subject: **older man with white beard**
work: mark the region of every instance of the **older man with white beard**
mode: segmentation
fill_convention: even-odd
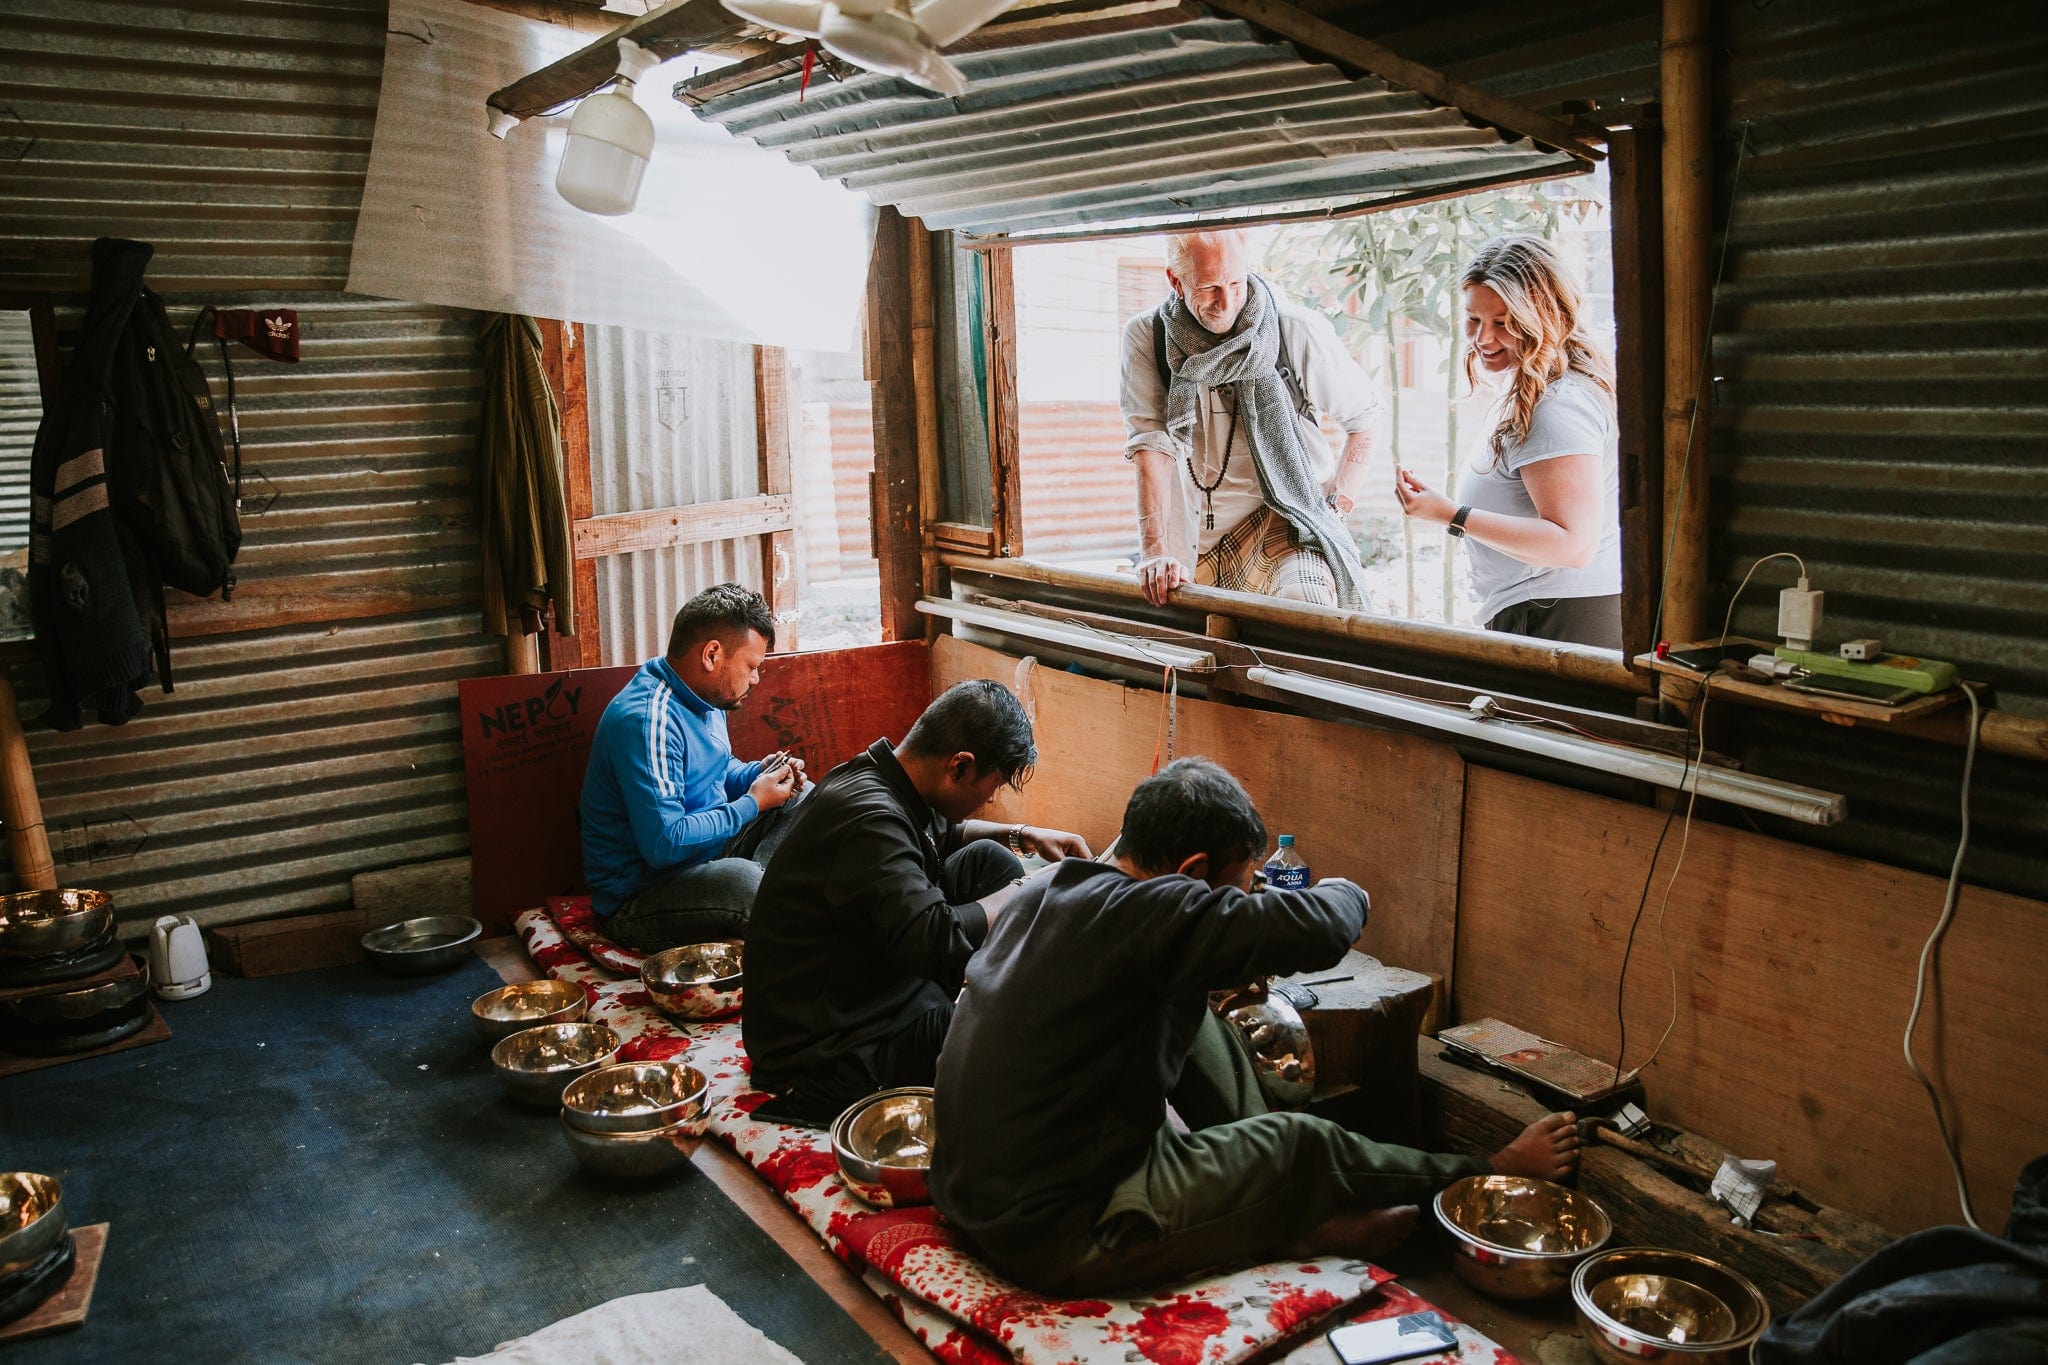
[[[1137,464],[1142,554],[1138,572],[1147,600],[1157,605],[1186,582],[1362,610],[1361,564],[1345,520],[1365,485],[1380,404],[1369,378],[1341,344],[1330,321],[1285,299],[1248,268],[1246,242],[1240,231],[1186,233],[1169,239],[1167,271],[1173,293],[1158,307],[1125,324],[1120,400],[1127,431],[1125,455]],[[1318,414],[1329,416],[1345,435],[1340,455],[1320,430]]]

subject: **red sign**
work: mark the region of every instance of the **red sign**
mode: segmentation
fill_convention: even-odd
[[[584,893],[577,814],[588,755],[599,716],[637,670],[632,665],[608,668],[463,680],[459,690],[476,916],[491,928],[505,928],[515,914],[552,896]],[[813,778],[860,752],[877,738],[900,740],[930,699],[929,656],[922,640],[842,650],[771,656],[763,666],[761,682],[727,721],[733,750],[745,760],[785,747],[804,759]]]

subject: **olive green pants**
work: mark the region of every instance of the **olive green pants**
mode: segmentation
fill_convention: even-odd
[[[1183,1134],[1163,1125],[1145,1159],[1117,1185],[1097,1217],[1018,1256],[1003,1257],[998,1268],[1035,1290],[1071,1296],[1099,1293],[1136,1284],[1175,1281],[1209,1266],[1259,1264],[1339,1212],[1423,1203],[1452,1181],[1490,1169],[1480,1160],[1373,1142],[1330,1121],[1306,1114],[1267,1111],[1249,1058],[1221,1020],[1206,1012],[1183,1073],[1170,1099],[1192,1131]]]

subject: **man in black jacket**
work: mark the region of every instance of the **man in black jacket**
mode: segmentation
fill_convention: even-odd
[[[1415,1223],[1418,1202],[1462,1176],[1493,1170],[1556,1179],[1576,1167],[1578,1140],[1570,1115],[1547,1115],[1489,1161],[1379,1144],[1311,1114],[1266,1112],[1248,1056],[1207,1006],[1207,993],[1265,976],[1326,967],[1339,961],[1363,927],[1368,898],[1352,883],[1330,878],[1305,891],[1245,892],[1267,831],[1244,791],[1225,770],[1205,759],[1181,759],[1140,785],[1130,799],[1112,863],[1066,862],[1012,899],[972,964],[938,1066],[933,1188],[936,1205],[1003,1273],[1040,1292],[1069,1296],[1180,1278],[1209,1265],[1334,1254],[1365,1258],[1386,1253]],[[1167,1099],[1193,1132],[1178,1132],[1166,1119]]]
[[[1037,757],[1030,722],[1014,695],[997,682],[978,680],[957,684],[931,704],[895,749],[885,739],[833,770],[804,802],[767,866],[753,903],[747,934],[747,994],[742,1029],[755,1085],[776,1095],[775,1116],[824,1124],[856,1099],[882,1088],[930,1083],[964,969],[1023,869],[1018,855],[1031,852],[1050,860],[1089,855],[1084,840],[1064,832],[969,819],[1003,787],[1024,781]]]

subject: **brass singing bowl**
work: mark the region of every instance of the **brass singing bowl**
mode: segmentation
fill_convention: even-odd
[[[508,1035],[493,1046],[490,1059],[506,1092],[521,1102],[552,1107],[559,1105],[564,1090],[571,1081],[614,1060],[622,1043],[617,1033],[603,1024],[576,1022],[530,1028]]]
[[[841,1113],[831,1129],[831,1143],[843,1182],[855,1196],[881,1209],[931,1203],[929,1176],[936,1126],[932,1087],[912,1086],[881,1091],[856,1102]]]
[[[589,1002],[581,986],[558,980],[545,979],[506,985],[480,995],[471,1005],[472,1019],[478,1035],[489,1044],[528,1028],[553,1024],[578,1022],[585,1017]]]
[[[0,1281],[30,1269],[61,1244],[68,1230],[62,1202],[62,1186],[54,1177],[39,1173],[15,1171],[0,1173]]]
[[[558,1123],[565,1141],[581,1166],[595,1174],[615,1179],[644,1179],[667,1174],[687,1164],[702,1134],[702,1123],[689,1121],[643,1132],[627,1133],[592,1132],[574,1125],[565,1109]]]
[[[112,897],[98,890],[59,889],[18,892],[0,897],[0,958],[30,959],[77,951],[103,938],[113,925]]]
[[[1252,1060],[1256,1079],[1270,1108],[1296,1111],[1307,1106],[1314,1092],[1316,1069],[1308,1029],[1302,1015],[1285,999],[1268,993],[1263,984],[1227,994],[1215,1006],[1221,1018],[1231,1026]]]
[[[739,1010],[742,1002],[743,944],[737,941],[712,941],[679,946],[655,954],[642,961],[641,976],[652,1002],[668,1016],[687,1021],[707,1021],[727,1017]]]
[[[1540,1179],[1496,1174],[1465,1177],[1440,1192],[1434,1202],[1434,1213],[1453,1240],[1452,1269],[1469,1284],[1489,1296],[1512,1300],[1537,1300],[1565,1291],[1577,1265],[1604,1246],[1613,1232],[1607,1212],[1587,1194]]]
[[[1770,1306],[1750,1280],[1714,1261],[1691,1253],[1647,1248],[1622,1248],[1593,1256],[1581,1262],[1571,1279],[1571,1290],[1580,1328],[1598,1358],[1613,1365],[1733,1365],[1748,1360],[1751,1347],[1771,1322]]]
[[[708,1082],[699,1070],[678,1062],[613,1063],[576,1078],[562,1092],[563,1119],[571,1125],[587,1132],[606,1134],[635,1134],[693,1124],[700,1136],[708,1116]]]

